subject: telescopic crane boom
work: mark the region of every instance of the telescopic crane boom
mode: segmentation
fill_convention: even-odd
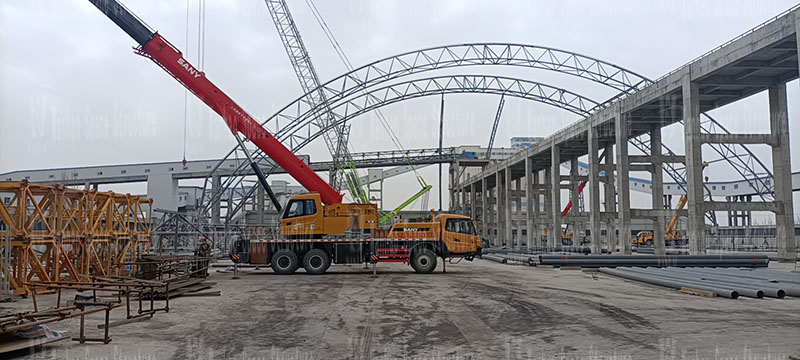
[[[318,193],[323,203],[329,205],[342,203],[342,195],[327,183],[278,140],[221,90],[206,78],[205,74],[189,63],[178,49],[159,34],[151,29],[142,21],[116,0],[88,0],[93,4],[139,44],[135,52],[150,59],[158,65],[221,116],[236,137],[240,133],[257,146],[309,191]],[[255,165],[253,171],[261,172]]]

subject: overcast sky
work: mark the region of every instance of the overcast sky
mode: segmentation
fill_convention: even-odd
[[[188,126],[184,128],[184,88],[149,61],[132,53],[133,40],[85,0],[1,0],[0,11],[0,172],[27,169],[182,160],[185,130],[187,160],[218,158],[228,152],[235,142],[222,121],[195,98],[188,100]],[[794,5],[793,1],[428,1],[391,0],[329,1],[316,0],[317,7],[355,66],[407,51],[446,44],[495,41],[549,46],[600,58],[654,79]],[[207,0],[204,55],[206,75],[255,117],[264,119],[302,94],[263,0]],[[187,1],[126,0],[125,5],[187,54],[190,61],[197,63],[197,0],[190,0],[187,25]],[[447,97],[444,145],[486,144],[499,97],[486,95],[454,95]],[[511,136],[546,136],[578,119],[575,115],[537,103],[508,98],[495,146],[507,146]],[[433,147],[437,145],[439,98],[421,98],[386,107],[383,111],[406,148]],[[322,81],[346,72],[303,0],[287,1]],[[458,74],[503,74],[548,83],[602,100],[612,94],[594,84],[537,70],[469,67],[450,72]],[[768,132],[766,95],[762,94],[714,113],[733,132]],[[351,139],[353,151],[392,150],[384,132],[371,116],[354,120]],[[796,80],[789,84],[790,116],[797,123],[800,91]],[[665,129],[666,144],[682,150],[681,129]],[[328,159],[320,140],[305,151],[314,160]],[[415,191],[412,185],[389,198],[397,203]],[[430,184],[437,180],[433,166],[422,172]],[[798,168],[800,146],[793,146],[793,165]],[[722,168],[714,180],[733,179]],[[406,177],[385,185],[405,187]],[[764,162],[772,164],[764,148]]]

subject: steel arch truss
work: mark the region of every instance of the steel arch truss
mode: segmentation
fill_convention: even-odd
[[[330,103],[367,93],[368,88],[403,77],[427,71],[467,66],[492,65],[515,66],[554,71],[579,77],[604,85],[620,92],[601,104],[603,106],[653,83],[647,78],[613,64],[582,55],[557,49],[531,45],[492,43],[477,43],[435,47],[401,54],[373,62],[331,80],[313,91],[324,94],[326,110]],[[296,151],[316,137],[320,131],[325,131],[318,121],[303,121],[305,114],[324,112],[307,101],[309,94],[305,94],[263,122],[283,141]],[[206,179],[203,196],[203,214],[209,214],[214,203],[222,199],[221,189],[233,189],[249,197],[254,191],[245,186],[244,176],[248,173],[246,158],[239,148],[234,148],[211,172]],[[757,164],[766,169],[746,146],[735,147],[724,144],[713,148],[718,154],[738,155],[725,157],[727,161],[741,174],[762,197],[770,191],[769,182],[752,165]],[[213,178],[219,174],[220,167],[224,161],[232,158],[241,160],[232,177],[228,174],[224,183],[216,189],[212,188]],[[664,164],[664,169],[677,184],[685,184],[685,173],[670,164]],[[645,154],[650,154],[649,141],[646,135],[629,141]],[[718,129],[727,132],[717,121],[706,115],[709,120],[701,128],[706,132]],[[252,156],[261,163],[265,163],[263,151],[256,150]],[[336,112],[339,108],[331,110],[338,123],[347,116]],[[378,95],[365,97],[373,102],[382,100]],[[674,154],[667,146],[663,145],[663,153]],[[570,110],[583,109],[587,107],[578,104]],[[712,223],[716,223],[715,216],[706,214]],[[300,132],[298,126],[305,123],[305,130]],[[357,104],[352,104],[351,112],[358,108]],[[587,103],[597,103],[585,98]],[[265,168],[269,169],[273,165],[267,164]],[[706,188],[706,197],[711,195]],[[563,94],[572,94],[565,90]]]
[[[532,45],[497,43],[473,43],[434,47],[405,53],[382,59],[353,70],[329,81],[314,91],[326,99],[341,98],[363,91],[368,87],[394,79],[426,71],[466,66],[489,65],[517,66],[554,71],[579,77],[613,88],[620,92],[606,102],[636,91],[650,83],[641,75],[607,62],[579,54],[557,49]],[[282,128],[282,124],[291,123],[301,115],[309,111],[314,106],[308,100],[308,94],[304,94],[263,123],[278,133]],[[218,189],[212,189],[213,179],[219,175],[218,170],[230,170],[220,168],[222,161],[210,172],[205,182],[203,197],[203,213],[209,213],[214,203],[222,197]],[[246,159],[245,154],[235,147],[226,156],[223,161],[230,159]],[[319,122],[310,125],[306,132],[307,136],[321,130]],[[259,150],[255,150],[252,158],[263,158],[264,154]],[[289,141],[294,141],[296,137],[291,137]],[[242,163],[237,169],[247,165]]]
[[[349,99],[340,99],[328,105],[333,113],[340,114],[329,126],[333,127],[381,107],[402,101],[433,95],[465,93],[477,93],[510,96],[535,101],[564,109],[580,116],[588,116],[604,106],[595,101],[572,92],[544,84],[515,78],[485,75],[452,75],[412,80],[374,89]],[[311,109],[275,134],[276,138],[285,143],[291,143],[292,151],[298,151],[329,129],[325,128],[308,134],[309,125],[313,124],[317,111]],[[236,188],[235,193],[243,195],[229,200],[226,223],[244,207],[246,201],[254,194],[256,183],[245,181],[244,174],[248,173],[247,163],[242,161],[236,173],[240,176],[228,177],[220,188],[225,189]],[[275,165],[264,156],[256,158],[259,165],[272,171]],[[301,136],[297,133],[306,133]]]

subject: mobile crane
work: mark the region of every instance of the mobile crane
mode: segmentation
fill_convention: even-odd
[[[468,217],[446,214],[432,217],[429,223],[398,223],[391,228],[386,237],[374,236],[385,232],[378,229],[377,205],[369,203],[342,203],[343,195],[329,185],[220,89],[186,59],[178,49],[157,32],[150,28],[117,0],[88,0],[138,43],[134,52],[153,61],[223,118],[240,146],[246,150],[241,134],[265,153],[310,192],[292,197],[283,211],[280,226],[281,238],[265,240],[242,239],[233,244],[231,258],[237,262],[270,265],[275,272],[281,274],[292,274],[302,264],[306,271],[313,274],[323,274],[332,263],[352,264],[386,262],[401,262],[409,264],[419,273],[430,273],[435,269],[437,256],[443,259],[464,258],[470,260],[481,251],[481,244],[473,223]],[[256,163],[249,159],[254,172],[278,211],[282,208],[267,183],[263,173]]]
[[[674,215],[667,224],[665,232],[665,243],[667,246],[674,245],[687,245],[687,239],[677,230],[679,217]],[[639,232],[633,240],[633,245],[647,245],[649,246],[653,244],[653,231],[645,230]],[[687,196],[682,195],[676,208],[676,210],[682,210],[686,206],[687,200]]]

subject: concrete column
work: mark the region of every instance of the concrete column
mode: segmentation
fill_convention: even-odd
[[[449,166],[449,171],[448,173],[449,177],[448,186],[449,198],[449,202],[448,206],[450,211],[455,212],[458,206],[456,202],[455,189],[454,170],[452,166]]]
[[[504,213],[504,235],[507,246],[511,247],[515,246],[512,234],[513,226],[512,217],[513,215],[511,207],[513,198],[512,193],[512,188],[511,171],[510,166],[505,168],[504,173],[504,205],[503,209]]]
[[[605,204],[604,211],[616,213],[616,193],[614,172],[612,169],[605,172],[604,199]],[[607,234],[607,239],[606,244],[609,252],[613,251],[618,243],[616,239],[616,225],[615,220],[609,219],[606,224]],[[608,144],[605,148],[605,158],[604,162],[609,169],[614,164],[614,153],[612,144]]]
[[[591,253],[601,255],[601,241],[600,230],[601,224],[600,217],[601,213],[600,204],[599,162],[598,155],[599,147],[597,129],[589,123],[589,129],[587,130],[588,138],[588,156],[589,172],[588,176],[589,196],[590,239]]]
[[[496,235],[498,246],[502,246],[506,242],[505,235],[505,227],[504,229],[505,222],[503,218],[505,214],[504,208],[505,204],[504,183],[502,175],[502,170],[498,170],[495,174],[496,178],[496,220],[497,218],[496,225],[497,233]]]
[[[553,186],[552,182],[553,180],[551,167],[547,167],[544,171],[545,174],[543,182],[545,183],[546,187],[544,198],[545,198],[544,207],[543,209],[544,213],[543,219],[545,229],[548,229],[547,234],[547,246],[550,247],[554,246],[555,242],[553,233],[552,228],[552,210],[553,198],[552,196],[553,192],[552,190]]]
[[[551,214],[551,221],[550,228],[548,232],[548,246],[550,247],[561,246],[562,231],[561,226],[561,210],[560,167],[560,151],[559,146],[554,143],[551,146],[551,186],[550,190],[551,194],[551,200],[550,204]]]
[[[487,211],[487,199],[488,197],[486,184],[486,180],[485,176],[481,173],[481,218],[479,223],[481,238],[487,238],[487,226],[489,222],[488,219],[489,219]]]
[[[500,235],[498,225],[499,220],[498,217],[500,216],[497,211],[498,202],[497,204],[497,195],[500,190],[501,189],[496,186],[489,191],[489,210],[492,214],[492,222],[493,226],[491,231],[492,241],[499,246],[500,244]]]
[[[477,183],[473,182],[469,185],[470,192],[469,193],[470,213],[470,217],[472,220],[476,220],[477,216],[476,209],[476,202],[477,198],[476,193],[476,184]]]
[[[526,231],[527,235],[526,239],[528,248],[535,246],[535,240],[536,233],[534,229],[536,228],[535,221],[536,223],[538,212],[538,193],[534,193],[533,185],[537,183],[536,174],[532,168],[532,160],[530,157],[526,157],[525,162],[525,197],[527,205],[526,210]]]
[[[516,210],[513,218],[516,220],[516,225],[515,227],[517,231],[516,240],[516,244],[521,247],[524,242],[522,231],[524,226],[525,218],[521,215],[523,214],[522,210],[523,194],[522,182],[523,178],[521,177],[516,179],[515,184],[516,193],[515,191]]]
[[[687,190],[688,224],[688,237],[690,254],[705,254],[706,248],[705,236],[704,201],[703,190],[701,133],[700,122],[699,89],[698,84],[691,81],[690,74],[686,73],[682,82],[685,149]]]
[[[663,185],[663,177],[662,162],[660,158],[662,152],[661,129],[657,124],[650,132],[651,157],[655,160],[651,162],[653,167],[652,180],[652,187],[651,191],[652,199],[652,208],[658,210],[664,210]],[[665,219],[661,216],[656,216],[653,222],[654,225],[653,236],[654,251],[656,256],[662,256],[666,255],[665,242]]]
[[[578,158],[576,157],[570,159],[570,169],[569,173],[570,177],[569,186],[569,200],[573,203],[568,215],[573,216],[572,227],[571,226],[572,232],[573,246],[579,246],[580,242],[580,235],[581,227],[580,220],[575,217],[580,215],[579,202],[579,193],[578,189],[581,182],[574,180],[579,175],[578,168]]]
[[[470,196],[470,191],[469,186],[462,183],[459,188],[461,195],[461,201],[460,199],[461,207],[461,213],[464,215],[469,215],[471,207]]]
[[[211,220],[211,224],[220,224],[221,204],[221,199],[216,199],[212,205],[211,214],[212,219]],[[221,180],[220,176],[216,175],[217,176],[212,176],[212,186],[213,192],[211,193],[218,191],[221,186]]]
[[[778,258],[787,261],[796,261],[796,239],[794,229],[792,184],[791,158],[789,134],[789,125],[787,105],[786,83],[769,87],[770,130],[777,143],[772,146],[772,152],[775,198],[778,203],[778,210],[776,214],[776,243],[778,250]]]
[[[631,232],[630,199],[629,167],[628,146],[628,130],[627,115],[618,109],[615,121],[616,151],[617,187],[619,232],[618,239],[619,249],[623,254],[631,254]]]

